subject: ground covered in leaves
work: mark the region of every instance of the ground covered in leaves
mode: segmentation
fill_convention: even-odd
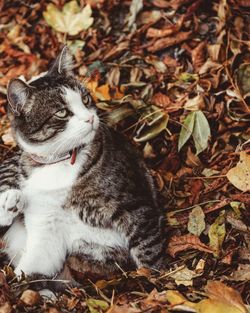
[[[250,301],[250,109],[250,0],[219,0],[215,1],[195,0],[84,0],[67,2],[63,0],[23,0],[0,0],[0,151],[1,160],[9,157],[16,149],[10,133],[6,112],[6,85],[11,78],[23,75],[27,79],[44,71],[59,52],[62,45],[67,43],[75,57],[75,73],[90,90],[105,120],[127,136],[142,153],[151,171],[160,193],[161,203],[166,219],[166,248],[169,270],[162,274],[144,269],[129,273],[124,273],[112,280],[83,279],[83,289],[71,289],[60,295],[56,304],[41,298],[36,292],[27,289],[26,281],[16,282],[10,267],[5,266],[0,277],[0,312],[107,312],[111,313],[168,312],[175,310],[187,312],[248,312]]]

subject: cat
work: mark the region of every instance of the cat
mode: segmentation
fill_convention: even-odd
[[[8,114],[15,139],[21,150],[14,156],[4,161],[0,168],[0,226],[10,226],[4,237],[6,254],[14,267],[15,274],[19,277],[23,272],[29,277],[39,275],[53,279],[62,272],[67,258],[75,256],[81,260],[83,265],[88,263],[93,272],[113,273],[134,268],[144,267],[161,270],[164,264],[163,215],[157,203],[157,198],[153,181],[142,159],[132,145],[120,134],[108,126],[100,119],[89,91],[73,76],[73,58],[68,48],[64,47],[49,71],[29,83],[17,78],[10,81],[7,92],[8,102]]]

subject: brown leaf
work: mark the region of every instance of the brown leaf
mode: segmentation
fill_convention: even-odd
[[[185,15],[182,15],[179,20],[178,20],[176,24],[172,25],[169,25],[161,29],[157,29],[152,27],[149,28],[146,34],[146,37],[150,38],[154,38],[165,37],[173,34],[177,32],[181,27],[184,21],[185,17]]]
[[[189,32],[181,32],[177,33],[174,37],[169,37],[156,40],[154,43],[149,45],[147,49],[150,52],[155,52],[169,47],[180,43],[186,40],[191,36],[192,32],[191,31]]]
[[[208,42],[204,41],[202,42],[201,42],[193,49],[191,53],[192,61],[194,68],[196,71],[200,69],[200,68],[204,63],[206,55],[205,54],[205,48]]]
[[[202,243],[198,237],[190,234],[186,234],[188,235],[178,236],[173,236],[170,241],[168,245],[167,252],[173,257],[175,257],[177,253],[190,249],[197,249],[197,250],[209,253],[213,253],[212,249],[206,245]]]
[[[238,268],[236,269],[238,270],[233,273],[232,279],[238,281],[250,281],[250,264],[239,264]]]
[[[169,106],[171,102],[170,98],[166,95],[160,92],[159,92],[155,94],[154,94],[151,100],[156,106],[165,108]]]
[[[2,305],[0,305],[0,313],[9,313],[13,312],[13,309],[10,303],[8,302],[7,302]]]
[[[29,306],[31,306],[35,305],[40,301],[41,297],[39,293],[39,292],[31,290],[25,290],[22,294],[20,298],[21,301],[25,304]]]
[[[123,41],[125,42],[122,42],[117,45],[116,45],[108,52],[107,53],[104,57],[103,59],[104,61],[111,60],[116,57],[117,57],[127,50],[129,46],[129,42],[127,41]]]
[[[247,310],[238,291],[232,288],[227,286],[221,282],[217,281],[208,281],[206,288],[205,286],[205,290],[207,293],[209,298],[216,301],[223,302],[226,304],[237,307],[242,313],[247,313]]]
[[[142,310],[138,309],[132,307],[128,304],[125,304],[121,305],[114,305],[106,312],[109,313],[140,313],[141,311]]]
[[[145,311],[148,309],[152,310],[152,308],[154,308],[161,307],[163,303],[165,303],[167,299],[166,296],[166,292],[164,291],[159,293],[157,290],[158,289],[153,289],[147,297],[147,298],[142,301],[142,307]]]

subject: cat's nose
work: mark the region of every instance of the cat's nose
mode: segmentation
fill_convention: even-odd
[[[94,122],[94,115],[92,115],[85,121],[91,124],[91,126]]]

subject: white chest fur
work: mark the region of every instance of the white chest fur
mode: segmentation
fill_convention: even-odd
[[[123,236],[114,230],[106,229],[99,229],[86,224],[82,222],[77,214],[74,210],[64,211],[63,206],[65,200],[71,191],[71,189],[81,169],[86,157],[84,150],[77,157],[75,165],[71,165],[69,160],[64,161],[34,169],[29,178],[24,182],[22,190],[27,204],[24,214],[26,227],[30,229],[30,232],[42,231],[52,238],[58,235],[64,243],[64,246],[71,252],[79,249],[77,244],[83,240],[86,242],[110,246],[126,246],[127,244]]]
[[[30,176],[25,182],[22,189],[28,190],[26,189],[50,191],[63,189],[70,188],[73,184],[85,159],[85,155],[82,151],[77,157],[76,163],[73,165],[70,164],[70,159],[53,164],[45,165],[34,169]]]

